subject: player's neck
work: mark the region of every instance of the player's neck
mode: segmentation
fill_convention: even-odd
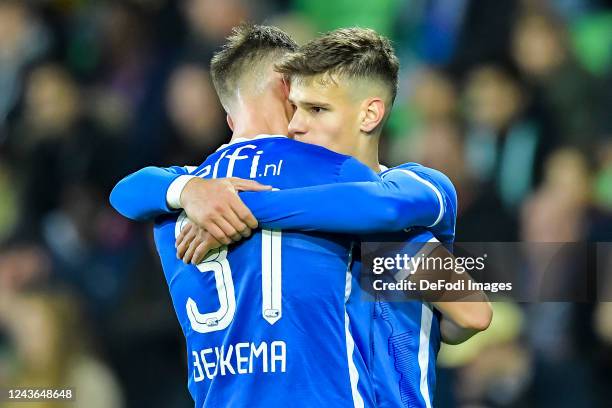
[[[247,128],[237,130],[232,133],[231,141],[238,139],[252,139],[260,135],[267,134],[273,134],[261,128],[255,126]]]
[[[246,110],[241,112],[241,115],[234,122],[234,128],[232,136],[232,140],[242,138],[251,139],[259,135],[265,134],[272,135],[287,135],[287,120],[282,118],[282,115],[270,115],[266,113],[258,112],[253,112]]]
[[[379,173],[381,172],[380,164],[378,158],[378,153],[377,151],[375,155],[367,155],[363,158],[358,158],[362,163],[366,165],[374,171],[374,172]]]
[[[356,150],[354,156],[357,159],[377,173],[381,171],[379,160],[379,152],[378,148],[379,140],[379,136],[365,135],[361,135],[358,141]]]

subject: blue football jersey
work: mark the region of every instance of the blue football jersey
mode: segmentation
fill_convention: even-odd
[[[261,230],[237,244],[214,251],[199,266],[186,265],[176,258],[175,240],[186,220],[184,214],[159,216],[155,224],[155,241],[176,313],[186,339],[188,364],[188,387],[197,407],[374,407],[374,393],[369,370],[371,329],[354,332],[352,319],[370,323],[374,305],[349,315],[345,303],[359,288],[352,284],[355,280],[350,269],[352,241],[350,236],[324,233],[308,233],[285,230]],[[304,144],[284,137],[266,137],[224,145],[191,173],[205,178],[232,177],[249,178],[282,189],[337,182],[378,180],[377,175],[353,158],[337,154],[317,146]]]
[[[431,408],[435,391],[436,377],[436,360],[441,341],[440,328],[440,313],[429,304],[420,301],[388,302],[377,299],[373,322],[373,362],[371,367],[372,377],[375,385],[376,403],[379,408],[416,407]],[[381,178],[393,171],[403,171],[435,190],[440,200],[440,213],[434,224],[424,228],[414,228],[402,233],[390,233],[377,236],[377,240],[393,242],[406,242],[410,250],[415,247],[415,243],[440,242],[450,249],[454,240],[457,202],[455,190],[448,178],[441,173],[414,163],[408,163],[381,173]],[[360,264],[356,263],[355,268],[360,268]]]

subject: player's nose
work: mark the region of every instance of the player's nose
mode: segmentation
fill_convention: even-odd
[[[299,114],[296,112],[289,123],[288,128],[288,132],[290,137],[293,137],[302,135],[306,132],[304,124]]]

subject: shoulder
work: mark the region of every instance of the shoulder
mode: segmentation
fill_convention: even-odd
[[[381,179],[393,174],[400,172],[427,184],[432,184],[440,193],[454,197],[456,201],[456,194],[454,186],[449,178],[445,174],[438,170],[424,166],[417,163],[412,162],[408,163],[405,163],[387,170],[381,174]]]
[[[357,181],[368,181],[379,180],[378,176],[369,168],[354,158],[350,156],[338,153],[321,146],[301,142],[287,138],[266,139],[267,147],[273,152],[287,161],[300,166],[300,172],[303,174],[326,174],[328,182],[336,181],[340,182]],[[266,149],[263,145],[261,149]],[[333,175],[333,179],[328,177]]]
[[[349,156],[340,154],[318,145],[301,142],[287,137],[276,137],[272,138],[269,138],[258,140],[268,146],[275,148],[282,149],[288,152],[295,152],[300,154],[304,154],[319,158],[331,160],[343,161],[351,157]]]
[[[356,159],[347,155],[344,161],[343,161],[339,176],[340,182],[363,181],[380,181],[380,176],[367,166]]]

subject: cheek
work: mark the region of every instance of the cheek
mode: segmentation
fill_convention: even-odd
[[[329,132],[333,134],[334,134],[335,138],[340,140],[345,138],[345,136],[349,131],[350,133],[350,123],[346,123],[346,121],[339,120],[335,120],[334,122],[330,124],[329,128]]]
[[[335,117],[327,123],[327,127],[326,131],[337,143],[344,144],[348,139],[352,139],[352,135],[355,133],[355,128],[351,119],[345,116],[339,116]]]
[[[326,113],[312,120],[312,129],[323,136],[327,138],[334,139],[338,137],[341,132],[343,127],[341,120],[334,115],[329,113]]]
[[[345,130],[342,120],[334,115],[327,114],[317,117],[309,117],[304,127],[306,133],[302,135],[296,136],[296,140],[308,143],[314,144],[333,149],[331,150],[337,149],[339,145],[342,145],[343,133]]]
[[[325,124],[320,121],[314,120],[311,119],[306,127],[307,131],[303,134],[295,136],[295,139],[302,142],[319,145],[325,147],[329,147],[333,139],[330,134]]]
[[[337,124],[336,121],[330,120],[332,118],[326,117],[328,118],[323,117],[313,122],[312,131],[313,135],[322,143],[329,144],[337,142],[339,136],[342,129],[342,127]]]
[[[295,135],[295,140],[297,140],[306,143],[318,145],[322,146],[327,147],[330,141],[321,133],[314,131],[310,131],[304,134]]]

